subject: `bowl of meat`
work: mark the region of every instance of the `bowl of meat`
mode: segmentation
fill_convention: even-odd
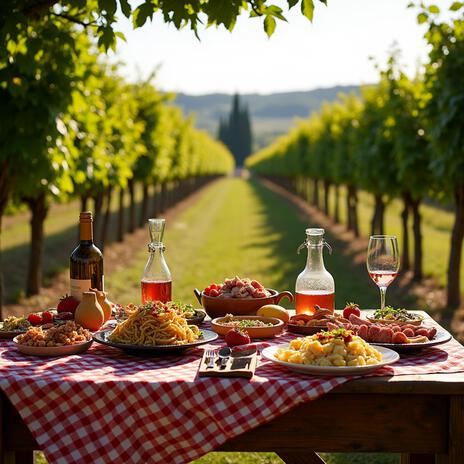
[[[283,298],[287,298],[291,303],[293,300],[293,296],[291,292],[287,291],[279,292],[273,289],[266,288],[258,281],[246,278],[241,278],[237,276],[231,279],[225,279],[222,284],[211,284],[202,291],[195,289],[194,292],[198,300],[205,310],[208,315],[212,318],[222,317],[228,314],[237,315],[255,315],[257,310],[265,305],[274,304],[278,304]]]

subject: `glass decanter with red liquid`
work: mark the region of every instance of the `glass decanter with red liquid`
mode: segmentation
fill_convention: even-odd
[[[165,226],[165,219],[149,219],[149,226],[150,242],[148,245],[149,256],[141,281],[142,303],[150,301],[157,301],[166,302],[171,301],[172,295],[172,276],[164,256],[165,247],[163,243],[163,238]]]
[[[296,281],[296,314],[314,314],[316,305],[322,308],[334,310],[335,290],[334,279],[330,273],[325,268],[323,257],[323,249],[325,245],[331,253],[331,248],[324,239],[324,229],[318,228],[308,228],[306,231],[306,240],[298,249],[298,253],[306,246],[308,253],[306,265],[305,269],[300,273]]]

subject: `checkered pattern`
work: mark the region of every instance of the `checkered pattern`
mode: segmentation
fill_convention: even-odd
[[[188,351],[184,356],[143,359],[129,356],[116,349],[94,343],[90,350],[84,354],[60,358],[35,358],[19,354],[11,342],[1,341],[0,346],[0,386],[14,405],[51,463],[180,463],[188,462],[216,448],[229,439],[271,420],[301,403],[313,400],[349,379],[345,377],[314,377],[297,374],[262,359],[252,380],[240,379],[198,378],[196,374],[202,352],[201,348]],[[395,366],[383,368],[370,375],[396,375],[464,371],[464,348],[453,340],[446,344],[420,352],[420,356],[405,354]],[[273,341],[279,343],[286,343],[295,336],[284,334]]]

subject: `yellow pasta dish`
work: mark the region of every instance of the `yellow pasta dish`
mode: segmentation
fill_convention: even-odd
[[[382,359],[382,354],[377,350],[352,332],[345,329],[339,329],[328,332],[321,332],[311,336],[303,337],[292,340],[287,348],[279,348],[274,356],[279,360],[291,363],[324,366],[361,366],[378,364]]]
[[[109,340],[117,343],[154,346],[161,345],[180,345],[197,341],[203,335],[196,325],[188,325],[184,317],[180,315],[178,311],[159,301],[155,301],[139,306],[130,305],[125,311],[128,315],[127,319],[117,325],[113,331],[108,337]]]

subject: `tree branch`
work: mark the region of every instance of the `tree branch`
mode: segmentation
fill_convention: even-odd
[[[96,21],[90,22],[86,22],[79,19],[73,16],[69,15],[65,13],[58,13],[50,12],[51,15],[57,17],[62,18],[85,27],[96,25]]]

